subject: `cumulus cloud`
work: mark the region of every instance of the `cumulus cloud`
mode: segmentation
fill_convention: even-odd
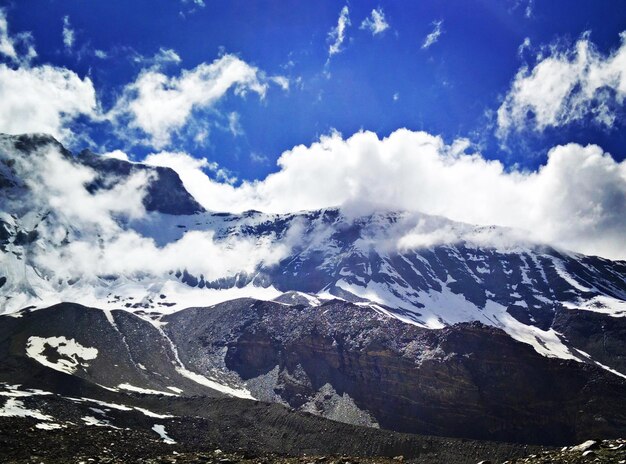
[[[186,270],[193,275],[202,276],[208,281],[233,276],[239,273],[251,273],[261,264],[268,266],[274,265],[287,255],[289,250],[288,241],[274,243],[268,240],[233,238],[217,240],[212,231],[189,231],[181,238],[162,247],[157,246],[153,239],[141,235],[133,231],[121,231],[106,242],[105,246],[98,246],[93,238],[80,238],[63,247],[53,248],[37,255],[36,262],[38,268],[53,270],[55,276],[62,279],[81,277],[86,278],[109,275],[120,275],[132,277],[138,274],[160,276],[168,273],[173,270]]]
[[[529,127],[537,131],[542,131],[549,127],[560,127],[570,123],[588,118],[603,126],[612,127],[616,119],[616,110],[623,105],[626,94],[626,32],[623,32],[621,46],[608,55],[601,54],[589,39],[588,33],[578,41],[573,48],[563,50],[555,46],[550,49],[548,56],[540,55],[536,64],[532,68],[524,67],[520,69],[514,79],[511,87],[497,113],[498,130],[499,136],[504,136],[512,130],[522,130]]]
[[[507,171],[500,162],[487,160],[479,154],[470,153],[467,139],[447,144],[438,136],[401,129],[382,139],[372,132],[359,132],[346,139],[334,133],[309,146],[301,145],[283,153],[278,160],[278,170],[260,181],[244,182],[237,186],[216,182],[196,167],[199,161],[189,156],[178,155],[175,163],[167,163],[178,172],[184,184],[205,208],[216,211],[241,211],[253,209],[269,212],[288,212],[344,205],[364,213],[379,209],[416,211],[442,216],[472,224],[507,226],[527,231],[529,239],[555,244],[580,252],[615,258],[626,258],[623,238],[626,233],[626,161],[617,162],[599,147],[573,144],[555,147],[549,152],[546,164],[536,171]],[[320,189],[320,178],[324,184]]]
[[[74,72],[67,69],[47,65],[14,69],[4,64],[0,64],[0,100],[2,104],[0,115],[0,132],[16,134],[20,133],[41,132],[50,134],[62,140],[69,140],[72,135],[66,124],[81,115],[97,118],[97,105],[96,94],[92,81],[87,77],[82,79]]]
[[[376,35],[380,34],[390,27],[386,19],[382,8],[372,9],[370,16],[365,18],[361,24],[359,29],[366,29],[370,31],[372,35]]]
[[[30,34],[23,33],[11,38],[8,32],[8,24],[4,10],[0,9],[0,54],[9,58],[11,65],[0,62],[0,99],[2,106],[0,113],[0,132],[11,133],[44,132],[66,141],[72,138],[72,132],[67,127],[68,123],[81,115],[97,118],[97,106],[96,93],[91,80],[87,77],[81,79],[76,73],[64,68],[47,65],[31,67],[30,62],[36,55]]]
[[[65,15],[63,19],[63,28],[62,30],[63,42],[65,46],[68,50],[73,48],[75,37],[74,31],[71,27],[69,19],[69,16]]]
[[[427,49],[436,43],[439,39],[443,32],[442,25],[443,27],[443,20],[437,20],[432,23],[434,27],[433,31],[427,35],[421,47],[423,49]]]
[[[164,151],[148,155],[143,161],[143,163],[153,166],[170,167],[179,173],[184,173],[185,180],[181,179],[184,183],[186,189],[193,195],[202,195],[202,191],[197,188],[201,181],[208,176],[204,172],[211,172],[216,180],[230,184],[234,183],[237,179],[228,171],[222,168],[215,162],[210,162],[205,158],[195,158],[183,152],[169,152]]]
[[[28,33],[22,33],[12,36],[9,33],[8,23],[5,10],[0,7],[0,55],[3,55],[15,64],[28,64],[37,54],[32,43],[32,36]]]
[[[349,9],[347,5],[342,8],[340,13],[336,27],[331,30],[328,35],[328,39],[330,43],[329,50],[328,49],[329,58],[338,53],[342,51],[342,45],[345,39],[345,34],[347,27],[351,25],[349,15]]]
[[[103,153],[101,156],[105,158],[109,158],[116,159],[123,161],[127,161],[129,162],[131,161],[127,153],[124,152],[118,149],[117,149],[110,152]]]
[[[59,152],[56,146],[47,146],[31,156],[13,156],[16,171],[29,188],[28,197],[19,200],[25,204],[30,202],[35,210],[41,206],[50,210],[73,226],[86,232],[96,230],[101,234],[107,235],[118,228],[115,216],[131,219],[143,216],[145,211],[142,201],[145,194],[145,189],[151,179],[145,172],[138,172],[122,180],[112,178],[107,181],[111,188],[98,190],[95,194],[88,191],[86,187],[96,181],[97,173],[87,167],[77,164]]]
[[[102,174],[76,162],[59,152],[56,146],[50,145],[24,157],[5,144],[0,151],[0,156],[12,159],[14,169],[29,188],[17,201],[10,211],[43,217],[37,226],[39,245],[33,248],[27,259],[42,273],[54,277],[51,281],[54,285],[70,279],[96,279],[104,276],[119,275],[129,278],[150,276],[167,277],[171,271],[184,270],[209,280],[232,276],[241,272],[251,273],[261,264],[271,266],[286,256],[301,234],[301,225],[297,222],[282,236],[216,238],[213,231],[191,231],[161,247],[151,238],[124,226],[129,220],[147,218],[143,202],[152,175],[140,170],[128,177],[118,178],[112,174],[99,180],[110,187],[94,190],[87,188]],[[199,169],[207,166],[199,161],[195,166]],[[119,153],[113,152],[112,156],[123,158]],[[177,154],[170,154],[170,159],[175,159]]]
[[[183,70],[179,76],[170,77],[158,70],[153,68],[142,71],[137,80],[126,87],[123,95],[108,116],[120,125],[128,124],[130,128],[138,130],[147,136],[147,142],[158,149],[168,145],[173,134],[181,130],[190,120],[194,111],[211,109],[232,88],[236,95],[243,96],[252,91],[263,98],[268,88],[268,79],[262,71],[235,56],[226,54],[209,64],[203,63],[191,70]]]

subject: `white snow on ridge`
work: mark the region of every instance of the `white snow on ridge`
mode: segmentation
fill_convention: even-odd
[[[65,373],[72,374],[80,367],[88,367],[89,365],[85,361],[96,359],[98,352],[97,348],[84,347],[73,339],[68,339],[63,336],[46,338],[35,336],[31,336],[28,340],[26,350],[27,356],[35,360],[45,366]],[[44,354],[46,346],[55,349],[60,357],[56,362],[49,361]]]
[[[484,308],[479,308],[461,295],[454,294],[446,286],[441,293],[435,291],[420,293],[418,301],[426,306],[422,308],[411,306],[406,299],[402,299],[387,290],[384,285],[369,281],[367,288],[348,284],[344,281],[340,281],[339,287],[358,296],[388,307],[406,309],[412,308],[413,312],[421,314],[418,318],[424,322],[419,324],[400,313],[395,313],[381,307],[376,304],[372,305],[373,309],[390,317],[394,317],[406,323],[410,323],[433,329],[438,329],[455,323],[477,321],[502,329],[515,340],[531,345],[537,353],[547,357],[574,360],[580,362],[588,361],[594,363],[615,375],[624,376],[623,374],[595,361],[590,357],[581,356],[578,350],[572,351],[561,341],[560,334],[552,329],[545,331],[531,325],[527,325],[520,322],[508,313],[506,307],[489,299]],[[621,306],[616,306],[616,302],[623,304],[626,311],[626,303],[611,300],[611,315],[617,315],[624,316]]]
[[[251,283],[246,286],[221,289],[215,289],[191,287],[177,280],[158,278],[147,278],[143,280],[133,280],[120,276],[115,282],[78,282],[72,286],[59,289],[48,287],[39,287],[34,297],[32,292],[18,294],[5,305],[0,315],[11,315],[23,308],[28,307],[35,309],[45,308],[63,302],[72,302],[109,311],[119,309],[130,311],[152,311],[167,315],[191,307],[206,307],[237,298],[253,298],[265,301],[272,300],[283,294],[273,286],[264,287],[256,286]]]
[[[626,301],[620,300],[607,296],[597,296],[585,301],[581,301],[577,303],[571,302],[566,302],[562,304],[569,309],[590,311],[605,314],[614,317],[626,317]]]

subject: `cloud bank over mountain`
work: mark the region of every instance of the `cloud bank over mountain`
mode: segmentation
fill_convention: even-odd
[[[359,132],[345,139],[336,132],[309,146],[300,145],[283,153],[278,160],[278,170],[262,180],[233,185],[219,181],[204,173],[198,159],[179,153],[175,159],[158,154],[147,158],[151,163],[170,166],[178,172],[187,188],[206,209],[217,211],[241,211],[252,209],[270,212],[290,212],[338,205],[363,213],[378,209],[419,211],[473,224],[506,226],[526,230],[535,240],[558,244],[576,251],[616,258],[626,258],[623,241],[626,224],[626,162],[617,162],[598,146],[570,144],[553,148],[548,155],[548,162],[537,171],[506,170],[500,162],[487,160],[478,153],[471,153],[466,139],[447,144],[439,137],[426,133],[400,129],[381,139],[374,132]]]

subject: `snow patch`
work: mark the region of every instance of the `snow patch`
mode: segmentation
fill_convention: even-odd
[[[249,390],[242,388],[234,388],[221,384],[202,375],[193,372],[183,367],[179,366],[175,368],[179,374],[197,383],[226,394],[230,396],[246,399],[255,399],[251,394]]]
[[[160,424],[157,424],[153,425],[152,430],[156,432],[161,438],[164,443],[169,444],[176,444],[176,442],[170,437],[167,434],[164,426]]]
[[[0,417],[31,417],[40,420],[49,421],[54,420],[52,416],[44,414],[38,410],[34,409],[27,409],[23,402],[14,398],[9,398],[4,405],[0,410]]]
[[[65,427],[66,426],[56,423],[47,423],[43,422],[45,423],[39,423],[34,426],[38,429],[45,430],[55,430],[60,429]]]
[[[80,419],[83,421],[89,426],[107,427],[115,429],[119,429],[120,428],[114,426],[108,421],[103,419],[99,419],[92,416],[85,416]]]
[[[68,339],[63,336],[46,338],[35,336],[31,336],[28,340],[26,350],[27,356],[35,360],[45,366],[64,373],[73,374],[80,367],[85,368],[89,366],[85,361],[96,359],[99,351],[95,348],[85,347],[73,339]],[[48,347],[55,350],[58,360],[54,361],[50,361],[44,353]]]
[[[178,395],[168,392],[157,390],[147,389],[139,387],[134,386],[127,383],[118,384],[118,388],[125,390],[134,392],[138,393],[155,395],[178,396]]]

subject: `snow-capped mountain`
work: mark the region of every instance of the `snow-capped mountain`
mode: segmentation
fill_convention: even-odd
[[[0,140],[0,312],[5,314],[3,340],[13,340],[4,362],[15,367],[21,359],[113,389],[179,395],[205,394],[216,391],[239,397],[278,402],[343,421],[404,431],[467,436],[465,421],[474,416],[473,438],[515,439],[525,427],[528,441],[537,441],[551,429],[542,426],[549,416],[559,417],[559,428],[545,442],[560,442],[597,429],[609,435],[626,430],[625,414],[623,396],[626,374],[626,262],[581,255],[527,240],[525,232],[498,227],[478,227],[430,215],[389,211],[367,212],[341,208],[272,215],[255,211],[238,214],[205,211],[186,190],[175,171],[84,153],[73,155],[47,136],[3,136]],[[581,424],[575,417],[579,410],[598,421]],[[499,399],[492,388],[513,392]],[[77,303],[101,310],[97,311],[65,303]]]

